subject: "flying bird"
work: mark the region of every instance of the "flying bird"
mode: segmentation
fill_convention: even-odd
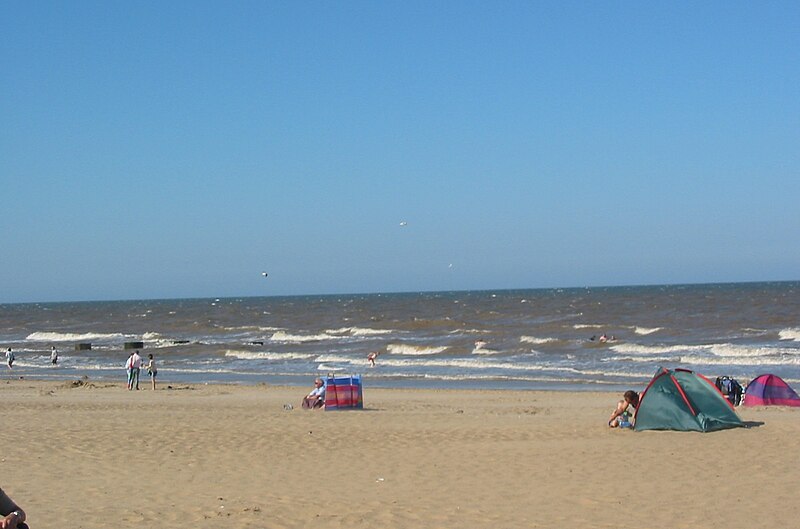
[[[266,278],[268,275],[268,273],[266,272],[262,272],[261,275]]]
[[[401,221],[399,225],[402,227],[407,226],[408,223],[405,221]]]

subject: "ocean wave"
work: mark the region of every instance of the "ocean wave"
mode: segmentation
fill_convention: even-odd
[[[387,329],[378,329],[355,327],[345,327],[338,329],[324,331],[328,334],[337,335],[342,335],[344,334],[352,336],[373,336],[390,334],[396,331]]]
[[[285,329],[278,327],[266,326],[248,325],[243,326],[225,326],[220,328],[224,330],[230,332],[234,332],[238,331],[245,332],[272,332],[284,330]]]
[[[635,326],[637,327],[633,327],[634,332],[639,335],[649,335],[657,332],[663,330],[663,328],[661,327],[648,328]]]
[[[318,371],[331,372],[338,372],[346,370],[343,367],[331,366],[324,364],[320,364],[317,368]]]
[[[477,347],[473,349],[472,354],[483,355],[495,355],[500,354],[503,352],[494,349],[490,349],[483,347]]]
[[[704,358],[687,356],[681,357],[681,363],[696,365],[714,365],[757,366],[763,366],[767,365],[774,366],[780,366],[784,365],[791,366],[800,366],[800,357],[787,358],[785,357],[780,358],[772,357],[767,358],[763,357],[754,357],[750,356],[744,357],[726,357],[720,358],[708,357]]]
[[[790,340],[800,342],[800,328],[788,328],[780,331],[779,334],[779,340]]]
[[[35,332],[27,335],[26,340],[32,341],[53,342],[81,341],[102,340],[123,340],[129,337],[120,333],[69,333],[47,332]]]
[[[655,355],[661,355],[673,353],[702,352],[707,351],[713,347],[712,345],[645,345],[629,343],[612,345],[609,349],[618,353],[626,354]]]
[[[317,354],[301,353],[287,353],[265,352],[258,352],[235,350],[229,350],[225,352],[224,356],[244,360],[272,360],[276,361],[299,360],[309,360],[315,358]]]
[[[596,324],[576,324],[572,326],[575,329],[590,329],[594,328],[598,329],[606,327],[604,325]]]
[[[644,363],[667,364],[675,364],[680,363],[682,357],[678,356],[638,356],[640,357],[632,356],[616,356],[607,358],[605,361],[610,362],[629,362]]]
[[[764,358],[778,355],[789,354],[799,354],[800,350],[792,350],[783,348],[763,347],[750,347],[741,345],[727,344],[717,344],[709,346],[710,352],[716,356],[721,357],[743,357]]]
[[[337,336],[329,334],[303,335],[292,334],[280,331],[274,333],[270,339],[273,341],[289,343],[303,343],[324,341],[339,340],[346,337],[342,336]]]
[[[387,346],[387,353],[391,354],[416,356],[429,355],[433,355],[441,353],[449,348],[445,346],[433,347],[435,346],[419,346],[404,344],[391,344]]]
[[[540,345],[559,341],[555,338],[539,338],[531,336],[523,336],[519,339],[521,343],[527,343],[536,345]]]

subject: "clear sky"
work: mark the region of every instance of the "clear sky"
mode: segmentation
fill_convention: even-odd
[[[292,2],[104,1],[2,2],[0,12],[0,302],[236,296],[555,287],[800,279],[800,6],[799,2],[329,1]]]

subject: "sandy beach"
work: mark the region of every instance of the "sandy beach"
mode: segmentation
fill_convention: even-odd
[[[737,410],[750,427],[711,433],[637,432],[608,429],[605,422],[619,395],[611,393],[365,389],[365,411],[303,411],[298,406],[306,388],[249,386],[162,384],[158,390],[125,391],[124,385],[99,382],[36,382],[6,379],[0,383],[4,414],[2,440],[3,489],[27,511],[31,528],[110,528],[174,527],[211,528],[463,527],[700,528],[793,526],[800,514],[797,500],[800,478],[797,468],[800,409],[758,408]]]

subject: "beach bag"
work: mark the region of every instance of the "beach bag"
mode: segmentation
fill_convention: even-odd
[[[743,388],[737,380],[729,376],[716,377],[715,384],[716,386],[727,400],[734,406],[737,406],[741,404],[743,393]]]

